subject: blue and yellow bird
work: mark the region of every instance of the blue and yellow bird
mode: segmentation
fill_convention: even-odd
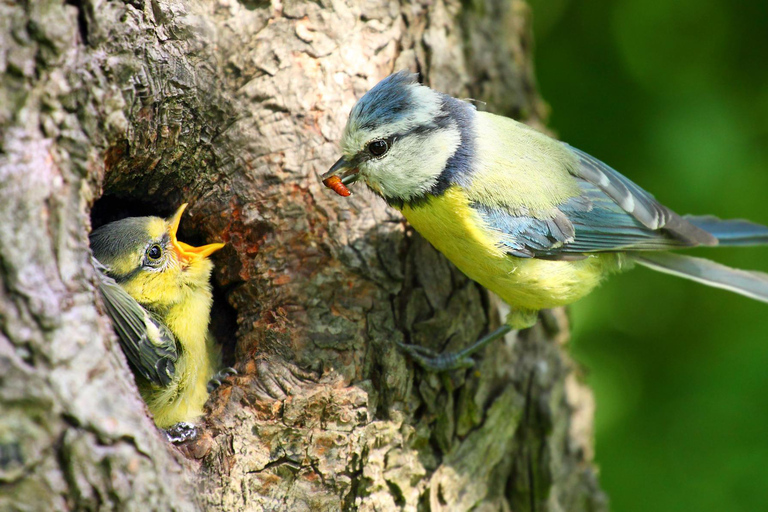
[[[742,220],[721,220],[711,216],[681,216],[656,201],[653,196],[606,164],[577,149],[511,119],[476,110],[475,106],[419,84],[415,74],[400,72],[385,78],[354,105],[341,139],[342,156],[323,177],[325,184],[342,195],[348,195],[347,185],[360,180],[392,206],[400,210],[412,226],[469,277],[498,295],[512,308],[503,326],[460,353],[430,359],[422,348],[408,345],[405,349],[427,368],[442,370],[470,365],[469,355],[509,331],[533,326],[539,310],[570,304],[592,291],[607,275],[630,268],[634,263],[768,302],[768,274],[733,269],[705,259],[675,254],[666,251],[698,246],[738,246],[768,243],[768,228]]]
[[[210,279],[213,265],[208,256],[225,246],[221,242],[195,247],[178,240],[177,233],[181,217],[187,205],[183,204],[170,219],[151,216],[126,218],[105,225],[91,232],[90,242],[99,276],[99,287],[107,310],[126,356],[134,371],[141,396],[147,404],[157,426],[165,429],[181,423],[182,427],[172,435],[171,440],[183,440],[191,427],[183,424],[196,421],[203,413],[203,407],[208,397],[211,383],[218,384],[218,379],[234,372],[230,369],[216,375],[220,365],[220,353],[209,330],[210,314],[213,300]]]

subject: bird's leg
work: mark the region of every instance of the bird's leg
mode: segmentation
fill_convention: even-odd
[[[509,325],[505,324],[480,339],[472,345],[460,351],[452,353],[448,353],[436,354],[430,349],[416,345],[405,344],[398,342],[399,347],[408,354],[417,363],[428,371],[436,372],[440,372],[472,367],[475,363],[470,356],[492,341],[502,337],[512,329]]]
[[[435,354],[432,350],[421,346],[398,343],[401,349],[408,353],[413,360],[428,371],[441,372],[472,367],[475,363],[471,356],[491,342],[502,337],[512,330],[519,330],[533,326],[537,319],[537,311],[513,309],[508,315],[504,324],[463,350],[452,353]]]

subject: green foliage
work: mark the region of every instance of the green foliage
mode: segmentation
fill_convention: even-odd
[[[600,158],[645,187],[676,212],[746,218],[768,225],[768,38],[768,3],[763,1],[727,2],[723,0],[605,0],[601,2],[578,2],[571,0],[531,0],[534,13],[537,71],[540,90],[552,107],[550,125],[562,139]],[[613,511],[751,511],[764,509],[768,493],[768,305],[642,269],[616,277],[572,308],[575,326],[573,349],[597,395],[596,437],[602,484],[610,495]],[[768,272],[768,248],[705,249],[694,253],[738,267]]]

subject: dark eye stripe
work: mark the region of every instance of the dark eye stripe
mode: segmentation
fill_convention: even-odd
[[[353,160],[354,166],[357,167],[360,163],[383,156],[385,154],[392,148],[393,144],[399,136],[396,135],[395,135],[381,139],[374,139],[368,142],[362,150],[358,152]],[[378,143],[382,143],[386,149],[380,153],[374,153],[371,149],[371,147]]]

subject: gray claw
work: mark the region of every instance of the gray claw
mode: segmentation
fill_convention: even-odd
[[[221,386],[223,380],[224,380],[228,377],[233,376],[238,374],[237,370],[231,367],[227,367],[218,372],[211,378],[207,384],[207,389],[208,393],[212,393],[216,389]]]
[[[174,444],[180,444],[197,439],[199,432],[197,426],[184,422],[180,422],[167,429],[164,429],[164,433],[169,441]]]
[[[207,386],[207,390],[209,394],[213,392],[216,389],[221,386],[222,382],[218,379],[214,377],[208,381]]]
[[[406,344],[398,342],[398,344],[402,350],[409,354],[413,356],[422,356],[428,358],[434,358],[440,355],[435,351],[426,347],[423,347],[418,345]]]
[[[299,368],[292,363],[278,359],[262,358],[257,361],[257,378],[254,382],[254,390],[260,400],[282,400],[304,388],[317,382],[316,376]]]
[[[433,356],[434,352],[426,348],[413,345],[407,345],[398,342],[398,345],[407,353],[420,365],[429,371],[438,372],[460,369],[465,369],[473,367],[475,362],[469,357],[494,340],[501,338],[513,328],[507,324],[503,324],[468,347],[458,352],[452,353],[444,353]]]

